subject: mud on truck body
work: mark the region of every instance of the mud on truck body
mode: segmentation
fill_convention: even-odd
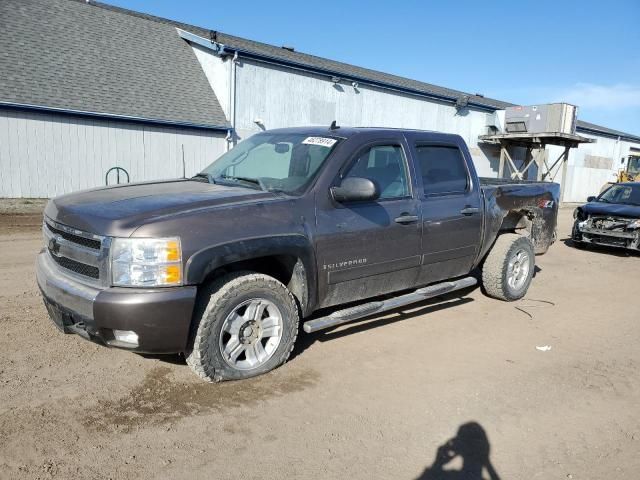
[[[553,183],[519,182],[479,179],[467,146],[459,135],[397,129],[313,127],[265,131],[242,142],[193,178],[115,186],[74,193],[50,200],[45,210],[44,227],[45,246],[37,259],[37,279],[52,320],[62,330],[108,346],[153,353],[184,353],[191,368],[206,381],[241,379],[269,371],[287,361],[303,320],[305,332],[312,332],[477,284],[476,270],[486,294],[507,301],[524,297],[534,273],[535,253],[544,253],[555,239],[559,186]]]

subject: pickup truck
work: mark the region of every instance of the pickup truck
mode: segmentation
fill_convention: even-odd
[[[113,186],[64,195],[48,201],[44,214],[44,247],[37,259],[37,280],[51,319],[61,330],[104,345],[144,353],[183,353],[192,369],[206,381],[241,379],[268,372],[287,361],[300,329],[313,332],[475,285],[479,279],[487,295],[507,301],[523,298],[534,274],[535,254],[544,253],[555,240],[559,186],[554,183],[478,179],[468,147],[460,136],[426,131],[374,128],[332,127],[287,128],[262,132],[242,141],[193,178]]]

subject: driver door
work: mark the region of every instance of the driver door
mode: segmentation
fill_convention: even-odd
[[[320,306],[325,307],[362,299],[414,287],[420,271],[421,217],[418,200],[414,196],[413,176],[410,171],[406,144],[403,137],[398,137],[363,145],[357,151],[346,163],[335,183],[339,184],[346,177],[363,177],[372,180],[381,193],[378,200],[344,203],[339,203],[331,199],[326,203],[319,203],[317,214],[317,250],[319,285],[324,292],[320,292]]]

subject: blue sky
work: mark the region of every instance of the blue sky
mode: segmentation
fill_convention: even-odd
[[[545,0],[529,1],[412,1],[378,2],[329,0],[310,2],[287,0],[214,2],[202,0],[105,0],[112,4],[169,18],[272,44],[294,46],[296,50],[408,77],[443,86],[521,104],[565,101],[579,105],[580,119],[640,135],[640,0],[580,1]]]

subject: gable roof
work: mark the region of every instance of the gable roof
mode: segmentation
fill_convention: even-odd
[[[95,7],[82,1],[66,0],[1,0],[0,6],[0,105],[43,107],[47,109],[168,124],[227,129],[229,124],[191,47],[177,35],[173,26],[110,9]]]

